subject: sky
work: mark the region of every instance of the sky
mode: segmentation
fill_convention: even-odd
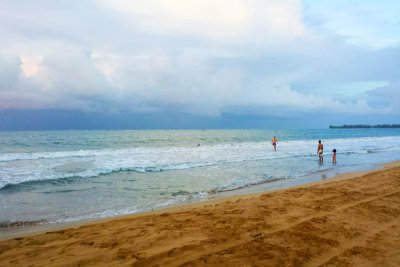
[[[367,0],[184,0],[89,0],[85,1],[17,0],[2,0],[0,4],[0,130],[49,129],[150,129],[203,128],[323,128],[329,125],[354,124],[400,123],[400,0],[371,1]]]

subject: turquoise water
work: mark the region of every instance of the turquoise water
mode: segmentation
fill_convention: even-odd
[[[126,214],[233,194],[256,192],[287,187],[332,176],[339,173],[376,168],[376,164],[400,159],[400,129],[321,129],[317,130],[189,130],[147,131],[47,131],[25,132],[0,132],[0,225],[12,222],[53,222],[72,221]],[[316,152],[319,138],[324,143],[325,163],[319,164]],[[274,135],[279,139],[276,153],[270,141]],[[337,165],[332,164],[332,148],[337,148]]]

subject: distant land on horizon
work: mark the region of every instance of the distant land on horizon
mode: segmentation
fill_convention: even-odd
[[[344,129],[361,128],[400,128],[400,124],[386,124],[370,125],[359,124],[355,125],[350,125],[334,126],[330,125],[329,128],[332,129]]]

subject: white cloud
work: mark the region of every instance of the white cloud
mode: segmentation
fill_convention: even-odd
[[[354,0],[350,1],[346,0],[326,1],[303,0],[308,4],[310,16],[316,16],[320,18],[323,29],[341,36],[350,44],[371,49],[382,49],[390,47],[395,47],[400,45],[400,2],[395,0],[370,1],[360,0]]]
[[[359,114],[389,111],[382,107],[391,96],[379,100],[380,109],[371,108],[371,99],[357,98],[360,93],[366,94],[378,86],[385,86],[397,80],[398,53],[394,50],[384,54],[348,45],[336,30],[327,27],[317,28],[303,22],[304,9],[300,0],[257,0],[185,1],[171,0],[125,1],[97,0],[95,8],[87,3],[73,2],[69,9],[53,4],[51,11],[58,15],[38,17],[31,13],[27,15],[22,11],[17,17],[26,17],[22,24],[0,23],[5,42],[0,43],[0,53],[13,60],[0,60],[0,109],[53,108],[116,110],[126,108],[143,111],[150,111],[178,107],[187,112],[215,115],[234,106],[293,107],[304,110],[323,110],[335,112],[350,112]],[[79,18],[71,24],[65,19],[73,13],[80,14]],[[37,11],[47,12],[46,5],[36,5]],[[9,5],[15,5],[14,12],[20,10],[11,0]],[[46,21],[49,16],[56,27]],[[30,28],[27,22],[33,22]]]
[[[98,0],[99,5],[107,9],[116,11],[122,14],[126,14],[125,19],[134,26],[147,33],[170,35],[202,36],[207,38],[240,42],[251,42],[255,40],[270,41],[270,37],[279,38],[295,38],[305,33],[305,27],[302,22],[302,6],[300,0],[254,0],[250,1],[240,0],[221,0],[217,1],[207,0],[170,0],[166,1],[160,0],[134,1],[126,0]]]
[[[338,85],[335,86],[333,90],[335,94],[337,94],[345,96],[355,96],[361,94],[367,93],[367,92],[375,89],[384,87],[389,85],[389,82],[385,81],[361,81],[359,82],[355,82]]]
[[[289,106],[306,110],[321,110],[339,112],[351,112],[355,114],[364,114],[375,112],[365,100],[343,102],[322,91],[312,94],[295,90],[290,85],[299,77],[295,74],[278,75],[254,74],[250,69],[241,64],[215,64],[214,58],[194,50],[186,50],[174,57],[151,50],[125,57],[105,52],[79,50],[63,47],[37,59],[32,56],[21,56],[19,85],[13,90],[2,92],[2,98],[8,100],[2,104],[2,108],[55,108],[82,109],[100,109],[104,110],[132,106],[132,110],[148,111],[157,110],[163,107],[182,106],[188,112],[212,115],[217,115],[223,110],[231,106]],[[358,83],[369,88],[383,83],[374,83]],[[237,60],[230,54],[223,60]],[[219,55],[217,50],[213,56]]]
[[[40,64],[40,60],[24,56],[22,56],[20,57],[21,63],[21,69],[23,72],[25,76],[29,77],[36,76],[37,74],[41,69]]]
[[[367,114],[373,111],[372,109],[365,100],[358,100],[354,102],[349,101],[343,102],[335,99],[328,95],[316,94],[304,94],[292,89],[290,85],[285,84],[272,86],[265,83],[263,86],[261,82],[256,82],[257,87],[248,90],[251,94],[244,95],[244,100],[246,104],[256,104],[260,106],[281,106],[286,107],[288,106],[304,110],[327,111],[332,111],[335,113],[346,113],[350,111],[354,114]],[[238,103],[243,104],[243,100],[237,99]]]
[[[122,58],[118,55],[104,52],[95,51],[91,51],[90,57],[94,66],[96,70],[103,74],[107,80],[109,82],[114,86],[118,88],[120,87],[119,81],[116,79],[117,73],[119,69],[123,68]]]
[[[100,0],[99,3],[105,7],[119,12],[128,14],[129,21],[144,30],[159,34],[180,33],[199,34],[219,38],[233,35],[238,31],[243,31],[249,19],[249,11],[246,5],[240,0],[227,1],[193,0],[184,1],[172,0],[167,1],[157,0],[140,1],[118,0],[113,1],[105,0]]]

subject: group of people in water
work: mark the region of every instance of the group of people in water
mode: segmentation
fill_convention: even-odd
[[[323,145],[321,141],[322,140],[319,140],[318,144],[317,155],[318,153],[320,163],[324,162],[323,161]],[[274,148],[274,151],[276,151],[276,146],[278,142],[278,141],[275,135],[272,140],[272,144]],[[336,149],[333,149],[333,155],[332,159],[334,164],[336,163]]]

